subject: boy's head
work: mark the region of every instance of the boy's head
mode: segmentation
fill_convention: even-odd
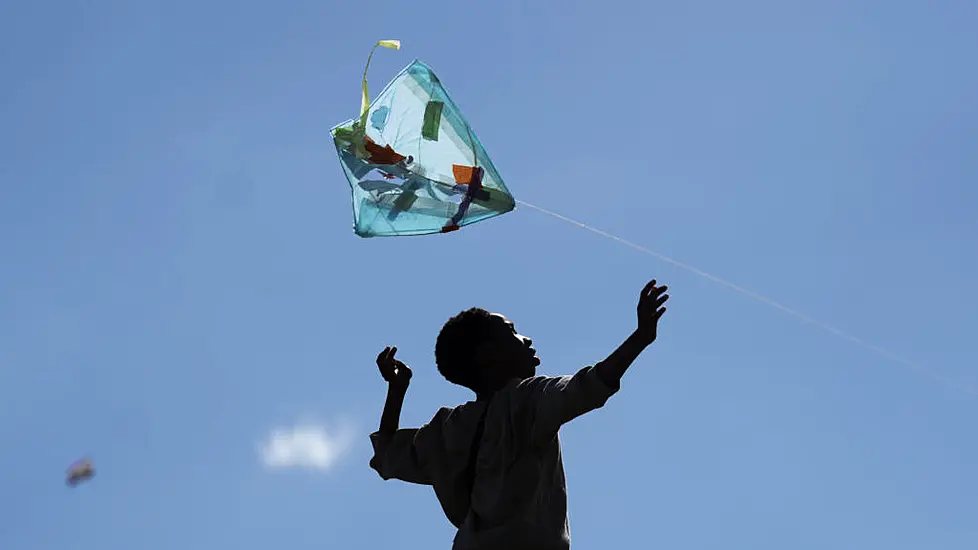
[[[435,348],[436,363],[439,371],[448,381],[471,389],[477,393],[496,390],[514,378],[527,378],[535,375],[536,368],[540,363],[530,339],[517,333],[512,322],[502,315],[479,308],[472,308],[458,314],[447,321],[439,333]]]

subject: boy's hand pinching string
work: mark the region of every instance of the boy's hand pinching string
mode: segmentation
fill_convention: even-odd
[[[638,328],[637,332],[646,344],[650,344],[656,340],[657,334],[657,327],[659,320],[666,311],[664,304],[670,296],[664,292],[669,288],[665,285],[657,286],[657,280],[651,280],[644,288],[641,294],[637,310],[638,316]]]
[[[403,388],[407,387],[412,376],[412,372],[410,368],[402,362],[394,357],[398,348],[388,346],[377,356],[377,364],[382,376],[391,386]]]

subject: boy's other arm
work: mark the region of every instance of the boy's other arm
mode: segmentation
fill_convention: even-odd
[[[429,423],[419,428],[399,428],[399,418],[407,388],[390,385],[379,429],[369,436],[375,453],[368,464],[385,480],[396,479],[411,483],[430,485],[434,483],[434,463],[440,455],[438,447],[442,439],[440,431],[441,425],[440,413]]]
[[[407,386],[397,386],[393,384],[389,385],[384,408],[382,414],[379,429],[379,433],[392,434],[398,430],[399,426],[399,420],[407,390]]]
[[[369,436],[375,453],[368,464],[384,479],[399,479],[407,482],[430,485],[434,482],[425,459],[426,451],[433,441],[438,441],[438,434],[433,438],[428,436],[432,429],[431,425],[418,429],[399,429],[400,416],[411,376],[411,370],[403,363],[395,359],[396,348],[387,347],[376,359],[383,378],[388,382],[388,389],[378,431]]]

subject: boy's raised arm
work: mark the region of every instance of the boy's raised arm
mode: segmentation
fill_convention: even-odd
[[[657,280],[652,280],[643,288],[637,308],[638,325],[635,331],[609,356],[595,366],[597,376],[607,385],[612,388],[618,388],[622,377],[625,372],[646,347],[655,341],[657,334],[657,323],[666,310],[664,304],[670,297],[664,292],[668,289],[667,285],[657,286]]]
[[[647,346],[644,339],[633,332],[617,349],[605,359],[595,365],[596,376],[609,388],[618,389],[622,377],[626,371]]]
[[[638,328],[613,352],[605,359],[592,367],[586,367],[572,376],[550,377],[535,377],[522,384],[533,397],[532,439],[541,444],[553,437],[562,425],[587,412],[603,406],[606,400],[619,389],[622,376],[643,350],[656,339],[658,321],[666,309],[662,306],[669,297],[664,293],[667,287],[658,287],[653,279],[643,290],[638,304]]]

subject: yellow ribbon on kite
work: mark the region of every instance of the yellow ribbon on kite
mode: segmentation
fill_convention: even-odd
[[[367,119],[370,103],[367,80],[367,74],[372,57],[377,47],[400,50],[400,40],[378,40],[372,48],[363,73],[361,106],[359,118],[351,128],[336,128],[333,133],[334,138],[353,145],[355,154],[360,158],[365,158],[367,154],[364,143],[366,132]]]
[[[367,115],[370,103],[368,90],[367,77],[367,72],[374,53],[377,47],[382,47],[395,50],[399,50],[401,45],[399,40],[378,40],[371,50],[363,73],[362,86],[362,96],[360,118],[360,128],[365,129],[367,120]]]

